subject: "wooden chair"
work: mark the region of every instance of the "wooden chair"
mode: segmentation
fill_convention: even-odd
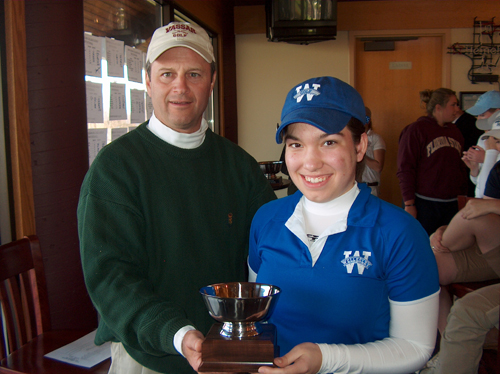
[[[26,373],[33,374],[56,373],[72,374],[95,373],[107,373],[110,363],[109,359],[89,369],[82,368],[47,358],[44,355],[73,341],[92,331],[84,330],[51,330],[49,305],[43,264],[39,241],[37,237],[33,235],[0,246],[0,304],[4,319],[4,324],[0,323],[0,373]]]

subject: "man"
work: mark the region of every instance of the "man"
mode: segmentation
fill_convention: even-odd
[[[146,56],[146,86],[154,108],[152,117],[133,131],[119,138],[103,149],[95,159],[83,183],[78,210],[78,221],[82,263],[87,288],[100,317],[95,343],[112,342],[112,361],[110,373],[191,373],[200,366],[203,336],[214,322],[208,314],[198,290],[205,285],[222,282],[246,280],[246,265],[249,229],[254,214],[261,205],[276,197],[256,161],[238,146],[210,131],[203,115],[216,78],[213,50],[207,33],[200,27],[190,24],[174,22],[155,31]]]

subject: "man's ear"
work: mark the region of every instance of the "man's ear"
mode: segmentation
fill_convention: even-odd
[[[151,81],[149,76],[150,75],[146,73],[145,76],[147,92],[149,97],[151,98]]]

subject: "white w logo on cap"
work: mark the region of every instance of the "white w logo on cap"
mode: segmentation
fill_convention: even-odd
[[[297,94],[292,97],[296,99],[297,103],[301,102],[302,99],[304,95],[307,95],[307,101],[311,101],[314,96],[318,96],[321,94],[320,93],[317,89],[322,86],[319,84],[312,84],[313,88],[310,88],[309,84],[307,82],[304,86],[304,90],[301,86],[296,87]]]

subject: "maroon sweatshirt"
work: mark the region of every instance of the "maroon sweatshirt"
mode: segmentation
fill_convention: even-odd
[[[459,195],[464,195],[467,191],[466,177],[467,173],[466,164],[461,160],[464,141],[462,134],[454,124],[448,123],[443,126],[439,126],[436,120],[430,116],[423,116],[413,123],[405,127],[400,135],[397,164],[398,168],[397,174],[404,202],[414,199],[416,193],[425,197],[446,200],[455,198]]]

